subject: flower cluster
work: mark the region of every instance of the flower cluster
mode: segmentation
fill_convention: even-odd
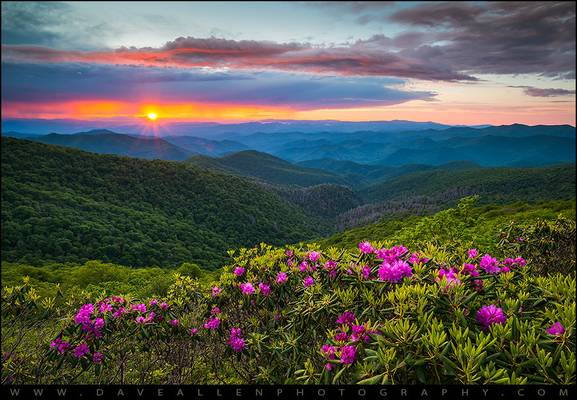
[[[239,328],[233,328],[235,327],[231,328],[230,336],[227,342],[232,349],[237,352],[241,352],[245,347],[245,342],[241,335],[241,329]]]
[[[491,325],[496,324],[505,324],[507,319],[506,315],[504,314],[502,309],[498,307],[493,304],[481,307],[478,311],[476,315],[476,321],[481,325],[484,330],[488,329]]]

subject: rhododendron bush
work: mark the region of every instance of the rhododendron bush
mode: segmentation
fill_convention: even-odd
[[[263,244],[253,249],[240,249],[215,283],[202,286],[197,280],[179,275],[165,297],[141,299],[103,293],[70,299],[64,312],[38,296],[28,284],[2,290],[2,315],[7,321],[32,315],[53,319],[57,328],[44,332],[41,350],[27,363],[17,358],[4,346],[4,382],[80,383],[422,383],[575,383],[575,275],[557,273],[546,276],[534,273],[535,266],[515,252],[503,257],[486,253],[480,247],[452,253],[431,244],[420,248],[407,248],[401,244],[362,241],[353,252],[337,248],[320,249],[315,245],[280,249]]]

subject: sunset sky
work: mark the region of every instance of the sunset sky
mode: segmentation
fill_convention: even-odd
[[[2,2],[2,118],[120,120],[143,120],[153,112],[159,120],[234,122],[267,119],[330,119],[354,121],[399,119],[457,124],[575,124],[575,3],[569,2],[358,2],[113,2]]]

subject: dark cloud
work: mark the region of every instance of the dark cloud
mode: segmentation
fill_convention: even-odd
[[[371,6],[365,3],[346,7],[349,12],[362,18],[362,24],[372,20],[381,23],[394,22],[414,29],[386,42],[381,40],[383,51],[393,46],[401,49],[399,56],[435,65],[441,64],[452,71],[467,75],[484,74],[534,74],[565,79],[575,79],[575,2],[544,2],[426,2],[392,12],[390,7],[377,4]],[[326,5],[344,10],[344,6],[330,2]]]
[[[192,102],[253,105],[284,106],[294,109],[305,109],[381,106],[402,103],[411,100],[427,100],[434,97],[434,93],[401,90],[397,88],[403,84],[402,80],[386,78],[325,77],[268,72],[253,73],[221,72],[216,73],[197,70],[170,69],[166,68],[93,65],[85,64],[15,64],[5,63],[2,69],[2,101],[36,103],[107,99],[121,101],[141,101],[145,99],[168,102]]]
[[[575,90],[571,90],[556,88],[539,88],[528,86],[509,86],[515,88],[522,88],[525,94],[529,96],[536,97],[553,97],[573,95],[575,94]]]

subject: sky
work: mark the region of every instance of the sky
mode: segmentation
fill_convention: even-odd
[[[150,117],[165,121],[202,121],[233,122],[272,119],[371,121],[397,119],[470,125],[485,124],[575,124],[575,3],[571,2],[224,2],[18,2],[2,1],[2,119],[146,120]]]

